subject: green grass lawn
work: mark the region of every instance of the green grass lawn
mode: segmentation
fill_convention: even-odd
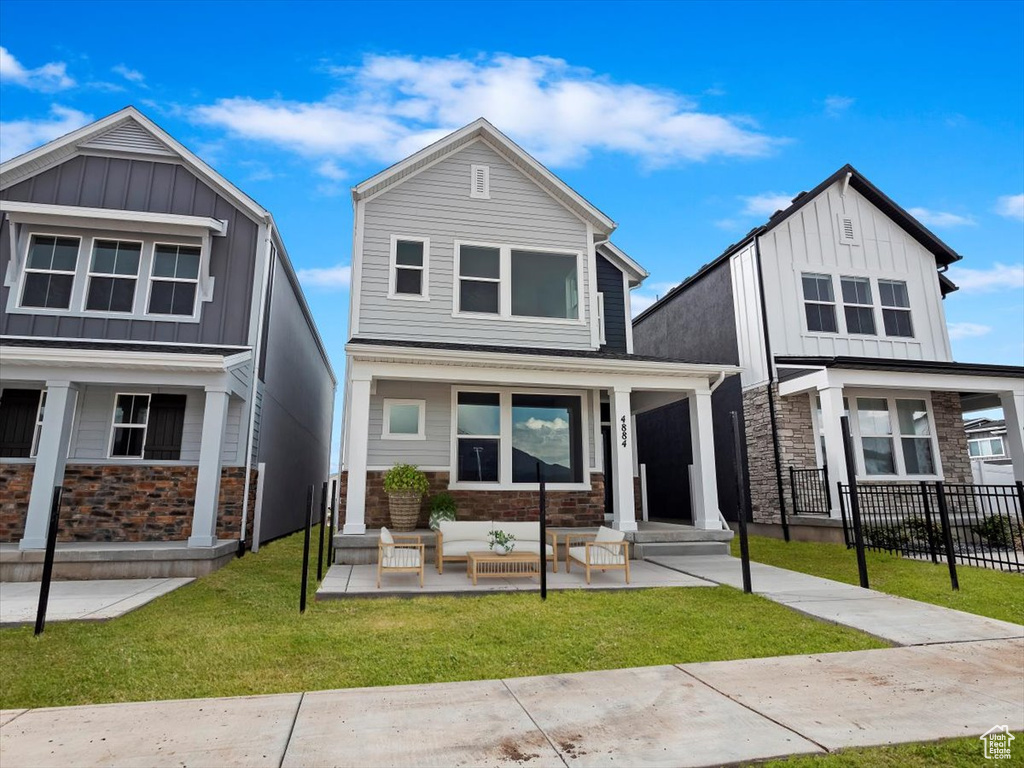
[[[867,551],[866,556],[870,588],[887,593],[1002,620],[1024,624],[1024,575],[960,565],[956,566],[961,590],[955,592],[951,590],[948,567],[943,560],[938,566],[928,561],[911,560],[886,553]],[[771,538],[751,536],[749,540],[751,560],[850,584],[859,584],[855,551],[840,544],[785,541]],[[739,540],[735,537],[732,543],[732,553],[739,557]]]
[[[771,768],[932,768],[937,765],[946,768],[975,768],[982,765],[1024,766],[1024,749],[1011,748],[1011,759],[998,761],[985,760],[982,743],[976,736],[939,742],[852,749],[821,756],[805,756],[767,762],[759,764]]]
[[[304,616],[297,611],[302,536],[296,535],[269,545],[122,618],[104,623],[52,623],[40,638],[34,638],[30,627],[0,630],[0,708],[33,707],[141,700],[220,696],[507,677],[638,666],[884,647],[883,643],[865,634],[810,618],[759,597],[725,587],[596,592],[553,592],[545,604],[535,594],[505,594],[462,598],[446,597],[363,599],[311,603]]]

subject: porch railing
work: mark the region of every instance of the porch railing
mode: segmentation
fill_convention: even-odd
[[[800,469],[790,466],[789,471],[793,509],[793,513],[797,515],[829,515],[831,510],[828,487],[828,470],[827,466],[809,469]]]

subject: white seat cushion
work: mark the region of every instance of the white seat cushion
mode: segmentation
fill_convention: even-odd
[[[625,540],[625,532],[615,530],[602,525],[598,530],[594,541],[599,543],[602,542],[619,542]]]
[[[540,548],[540,541],[524,541],[516,540],[515,545],[514,552],[524,552],[534,554],[539,554]],[[545,547],[546,555],[549,556],[553,555],[553,547],[548,543]]]
[[[386,547],[383,552],[383,566],[386,568],[418,568],[420,565],[420,550],[406,547]]]
[[[597,546],[592,546],[589,551],[590,558],[589,565],[624,565],[625,561],[624,555],[620,552],[612,552],[603,547]],[[574,559],[581,562],[587,562],[587,548],[583,546],[569,548],[569,555]]]
[[[514,536],[517,544],[517,550],[520,542],[540,542],[540,529],[539,522],[507,522],[495,521],[492,526],[496,530],[501,530]]]
[[[385,527],[380,528],[380,539],[383,544],[393,544],[394,540],[393,536],[389,530]]]
[[[489,521],[440,521],[439,528],[446,545],[449,541],[487,541],[493,524]]]
[[[475,541],[457,541],[451,542],[444,538],[443,543],[443,557],[464,557],[469,551],[489,551],[489,544],[487,540]]]

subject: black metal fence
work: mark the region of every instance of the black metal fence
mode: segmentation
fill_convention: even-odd
[[[947,541],[957,563],[1024,573],[1024,485],[1019,481],[1012,485],[983,485],[922,482],[916,485],[906,484],[856,483],[865,548],[937,561],[947,558]],[[852,527],[850,521],[850,486],[838,483],[846,547],[854,547]]]
[[[791,492],[793,503],[793,513],[799,515],[829,515],[831,506],[829,498],[828,471],[827,466],[819,468],[805,469],[798,469],[791,466],[789,469]]]

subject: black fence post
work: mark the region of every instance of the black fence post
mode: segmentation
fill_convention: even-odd
[[[856,465],[854,459],[850,425],[848,416],[841,416],[841,424],[847,475],[849,480],[850,504],[860,583],[861,588],[869,589],[869,585],[858,499],[856,477]]]
[[[928,486],[927,481],[921,481],[920,486],[926,530],[926,534],[928,541],[928,550],[933,564],[938,564],[937,550],[935,544],[935,537],[930,505]]]
[[[953,544],[953,540],[944,485],[941,480],[935,483],[936,488],[940,520],[942,527],[947,560],[950,576],[952,591],[959,591],[959,585],[956,567],[956,559]]]
[[[324,550],[325,528],[326,523],[325,519],[327,507],[327,492],[328,486],[327,482],[323,482],[320,504],[320,514],[319,537],[318,555],[317,578],[318,583],[323,580],[323,566]]]
[[[799,515],[798,493],[797,493],[795,468],[791,465],[789,468],[790,483],[793,507],[793,511],[795,515]]]
[[[330,504],[328,508],[329,517],[328,532],[327,559],[328,571],[334,561],[334,540],[335,518],[337,507],[337,483],[331,483],[331,493]]]
[[[53,490],[53,496],[48,527],[43,569],[40,585],[40,589],[34,633],[34,637],[40,635],[44,630],[52,573],[59,518],[59,511],[63,490],[61,486],[55,486]]]
[[[546,602],[547,589],[546,528],[546,485],[540,462],[537,462],[537,476],[539,487],[539,515],[540,537],[540,592],[542,600]],[[556,563],[558,554],[555,548],[554,556]]]
[[[310,541],[312,517],[313,497],[313,485],[309,485],[307,490],[306,509],[306,515],[304,533],[303,558],[302,567],[302,578],[300,596],[300,613],[304,613],[306,607]]]
[[[830,517],[833,510],[830,494],[828,463],[823,463],[822,471],[823,473],[823,481],[822,488],[824,496],[825,508],[827,509]]]
[[[730,411],[734,443],[735,480],[737,492],[738,525],[740,535],[741,563],[744,593],[752,593],[745,499],[745,487],[741,449],[738,415],[736,411]],[[788,531],[784,528],[784,534],[788,542]],[[785,514],[783,510],[783,520],[785,520]]]

